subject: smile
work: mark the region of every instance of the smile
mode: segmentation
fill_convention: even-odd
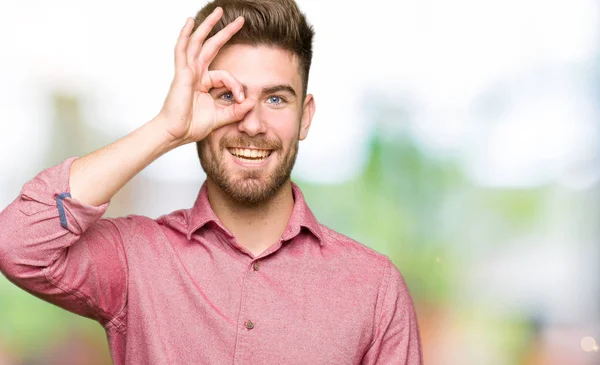
[[[247,163],[259,163],[267,159],[271,154],[272,150],[259,149],[239,148],[227,148],[228,151],[236,158],[242,162]]]

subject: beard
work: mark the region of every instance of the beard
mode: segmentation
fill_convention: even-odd
[[[263,137],[231,136],[226,135],[220,140],[217,152],[213,150],[205,139],[197,143],[197,150],[201,165],[207,176],[227,195],[236,203],[246,206],[254,206],[269,200],[276,194],[290,177],[296,158],[298,150],[298,139],[291,145],[287,151],[283,150],[281,142],[267,139]],[[275,169],[270,173],[260,170],[241,171],[240,176],[233,176],[233,171],[228,170],[225,161],[226,156],[229,152],[227,146],[247,147],[252,146],[256,148],[272,150],[270,158],[277,158]]]

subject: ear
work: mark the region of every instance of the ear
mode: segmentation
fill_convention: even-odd
[[[315,111],[315,103],[314,98],[312,94],[308,94],[306,97],[304,102],[300,128],[299,133],[299,140],[303,140],[307,137],[309,129],[310,128]]]

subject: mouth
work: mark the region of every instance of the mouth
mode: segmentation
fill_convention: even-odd
[[[227,149],[231,154],[234,158],[245,164],[259,164],[266,160],[272,154],[273,150],[264,149],[248,148],[236,148],[232,147]]]

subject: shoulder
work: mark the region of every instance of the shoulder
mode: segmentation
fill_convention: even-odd
[[[378,290],[378,301],[388,301],[394,305],[399,305],[408,309],[412,308],[412,300],[407,285],[403,276],[400,271],[387,255],[381,253],[359,242],[329,228],[325,226],[321,225],[322,234],[325,241],[324,244],[329,246],[336,256],[340,257],[344,265],[359,270],[376,283]]]
[[[380,311],[384,301],[392,305],[396,304],[411,309],[412,300],[404,278],[400,271],[388,256],[373,249],[364,244],[321,224],[322,239],[324,240],[323,248],[328,261],[329,266],[336,269],[336,276],[345,278],[349,275],[354,278],[354,284],[358,281],[366,284],[376,292],[377,304],[378,311]]]
[[[364,244],[321,224],[320,225],[324,247],[339,259],[345,261],[345,263],[352,266],[356,265],[367,271],[376,272],[381,279],[389,274],[393,267],[395,267],[388,256],[373,249]]]

